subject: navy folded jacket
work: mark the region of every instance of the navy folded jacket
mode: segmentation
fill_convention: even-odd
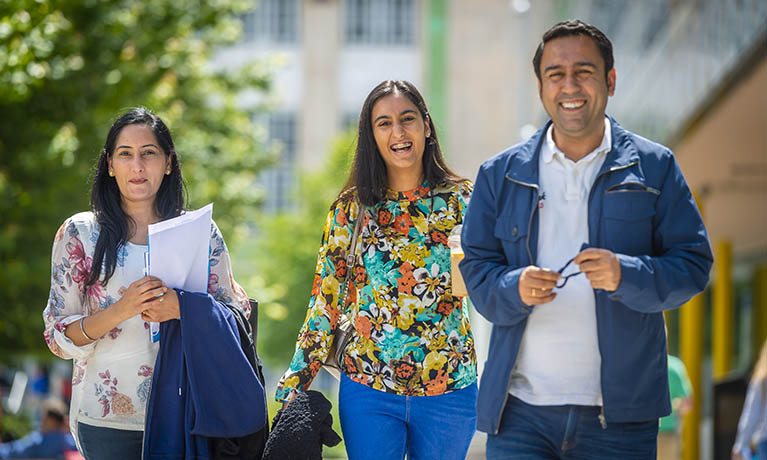
[[[185,459],[207,459],[211,457],[211,444],[209,438],[242,437],[262,429],[268,421],[264,388],[242,350],[235,320],[228,308],[208,295],[178,290],[181,319],[166,321],[160,324],[160,344],[154,372],[146,419],[144,443],[144,460]]]

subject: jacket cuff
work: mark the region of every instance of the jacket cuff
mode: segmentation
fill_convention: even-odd
[[[502,292],[502,297],[506,299],[513,306],[515,310],[523,314],[528,315],[532,313],[533,306],[526,305],[522,300],[519,294],[519,279],[525,267],[521,267],[507,272],[501,278],[499,285]]]
[[[618,288],[612,292],[607,292],[608,297],[612,300],[626,304],[630,304],[633,298],[637,298],[642,296],[642,289],[639,287],[642,285],[640,272],[643,265],[641,260],[637,257],[616,253],[621,267],[621,279]]]

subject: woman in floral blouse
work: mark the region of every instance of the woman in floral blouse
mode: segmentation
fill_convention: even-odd
[[[464,459],[475,429],[476,361],[467,305],[451,291],[450,253],[446,240],[454,226],[461,224],[473,185],[452,173],[443,160],[434,126],[421,94],[407,81],[384,81],[372,90],[363,105],[359,123],[358,145],[350,178],[328,213],[306,319],[300,330],[293,360],[279,383],[276,398],[282,401],[290,400],[294,391],[306,390],[321,367],[332,344],[342,308],[354,325],[352,336],[344,351],[339,396],[341,425],[349,459],[418,459]],[[346,275],[347,255],[357,219],[362,219],[355,254],[355,262],[344,305],[342,290]]]
[[[52,254],[52,275],[50,295],[44,313],[46,342],[53,353],[62,358],[74,360],[70,414],[71,428],[85,459],[140,459],[146,407],[159,343],[151,341],[149,322],[161,322],[180,318],[177,293],[156,277],[144,276],[144,256],[148,249],[147,238],[149,224],[180,215],[184,207],[182,176],[172,139],[168,129],[160,118],[143,108],[136,108],[120,117],[111,127],[98,161],[91,196],[91,212],[78,213],[66,220],[55,236]],[[211,229],[209,291],[219,300],[249,310],[246,293],[233,280],[228,252],[217,227],[213,224]]]

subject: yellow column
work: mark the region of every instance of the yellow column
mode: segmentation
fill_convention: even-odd
[[[716,277],[713,287],[712,318],[713,374],[715,380],[723,377],[732,369],[733,313],[732,277],[732,251],[730,241],[722,240],[716,243],[715,251]]]
[[[679,317],[679,341],[680,357],[684,363],[692,386],[692,407],[685,417],[682,423],[682,460],[699,460],[700,450],[700,425],[702,402],[702,376],[704,320],[704,292],[694,297],[681,307]],[[698,196],[694,196],[702,217],[704,214],[703,205]]]
[[[754,361],[759,354],[762,345],[767,338],[767,266],[759,266],[754,270],[753,285],[752,322],[752,356]]]
[[[702,293],[689,300],[680,310],[680,357],[685,364],[692,387],[692,408],[684,418],[682,429],[682,460],[699,460],[699,431],[702,402],[702,364],[704,320],[704,294]]]

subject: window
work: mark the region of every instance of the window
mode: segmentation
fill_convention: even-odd
[[[346,42],[352,44],[401,45],[408,45],[413,43],[415,34],[414,27],[414,21],[415,9],[413,0],[346,0],[346,21],[345,34]]]
[[[293,113],[274,113],[269,118],[268,130],[270,142],[276,142],[282,145],[280,160],[279,164],[291,165],[295,159],[295,117]]]
[[[297,42],[298,16],[299,7],[298,0],[259,0],[256,9],[242,16],[244,40],[250,42],[293,43]]]
[[[295,179],[296,141],[295,143],[296,129],[295,115],[291,113],[275,113],[270,115],[267,122],[269,139],[269,143],[277,143],[280,147],[279,159],[276,164],[262,173],[261,181],[265,190],[264,210],[269,213],[285,210],[291,206],[291,201]]]

